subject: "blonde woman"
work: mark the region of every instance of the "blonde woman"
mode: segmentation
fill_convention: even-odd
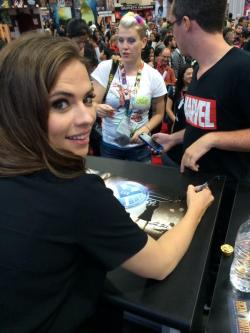
[[[144,132],[149,133],[158,125],[161,123],[164,113],[164,97],[167,91],[163,80],[160,74],[150,66],[142,61],[141,52],[147,42],[146,31],[147,33],[147,26],[143,18],[136,14],[130,12],[123,16],[119,24],[117,40],[121,58],[120,62],[104,101],[103,100],[108,83],[110,70],[112,65],[112,60],[102,61],[91,75],[94,80],[94,89],[96,96],[95,100],[97,103],[97,115],[102,118],[103,136],[103,140],[101,146],[101,155],[107,157],[146,162],[150,162],[151,154],[139,138],[139,134]],[[149,111],[152,104],[152,116],[149,120]]]

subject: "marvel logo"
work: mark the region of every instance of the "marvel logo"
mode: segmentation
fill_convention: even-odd
[[[216,100],[204,99],[199,97],[187,95],[185,97],[184,109],[187,123],[188,123],[195,127],[204,129],[215,130],[217,129],[216,105]]]

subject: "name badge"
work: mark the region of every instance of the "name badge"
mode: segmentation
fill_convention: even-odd
[[[126,115],[120,122],[118,126],[116,131],[118,135],[118,137],[115,141],[119,144],[122,145],[126,145],[130,143],[130,139],[131,135],[130,124],[129,119]]]

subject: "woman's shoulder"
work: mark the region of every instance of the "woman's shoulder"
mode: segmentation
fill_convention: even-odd
[[[162,79],[162,75],[158,72],[158,70],[154,68],[147,63],[144,62],[144,68],[143,68],[145,72],[147,72],[149,75],[154,76],[161,77]]]
[[[101,184],[103,185],[104,183],[102,179],[96,172],[87,170],[86,171],[79,175],[71,178],[62,178],[55,175],[51,172],[48,170],[42,170],[34,173],[27,176],[20,176],[15,178],[20,178],[27,179],[27,181],[32,181],[37,183],[54,184],[57,186],[59,183],[61,187],[65,187],[69,188],[72,187],[73,189],[82,188],[84,183],[84,186],[91,186],[94,184]]]
[[[110,60],[105,60],[101,61],[98,65],[98,67],[105,68],[111,68],[112,63],[112,59],[108,59]]]
[[[110,71],[112,64],[112,59],[108,59],[110,60],[104,60],[100,62],[96,68],[91,74],[92,75],[98,73],[105,73],[109,71]]]

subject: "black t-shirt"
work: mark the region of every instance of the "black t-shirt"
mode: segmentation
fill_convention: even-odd
[[[183,91],[179,94],[177,95],[172,89],[169,95],[168,93],[168,98],[170,98],[173,102],[173,108],[175,116],[175,120],[173,124],[172,123],[171,133],[174,133],[179,131],[185,128],[186,124],[186,121],[184,111],[184,102],[185,92]],[[169,150],[167,154],[173,161],[180,165],[183,154],[183,144],[181,143],[176,145]]]
[[[203,75],[197,80],[197,68],[194,73],[192,82],[185,97],[185,114],[187,122],[183,146],[184,150],[203,135],[212,131],[233,131],[233,130],[250,128],[250,113],[248,99],[250,83],[250,55],[243,51],[233,47],[227,54]],[[207,153],[198,161],[201,171],[221,174],[225,174],[235,179],[243,179],[249,171],[250,165],[250,154],[248,153],[212,149]]]
[[[70,180],[62,180],[55,177],[46,171],[27,176],[0,179],[0,333],[16,333],[41,332],[52,333],[75,332],[84,327],[85,320],[94,312],[103,284],[106,272],[116,267],[143,248],[147,240],[147,235],[134,223],[121,205],[114,197],[112,191],[106,188],[101,178],[95,175],[86,175]]]

